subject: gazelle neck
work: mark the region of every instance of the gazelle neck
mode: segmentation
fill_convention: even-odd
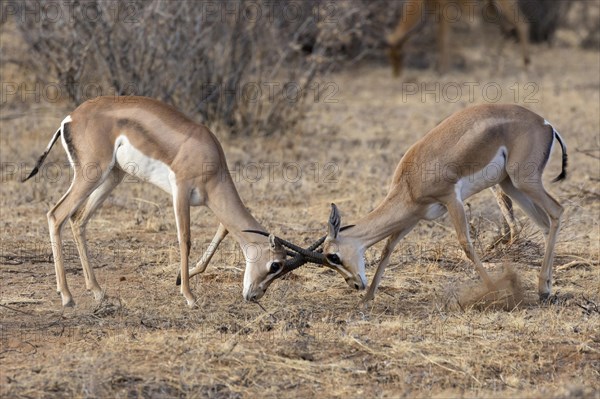
[[[366,249],[380,241],[395,233],[405,232],[406,233],[416,225],[420,219],[414,209],[405,202],[390,198],[394,194],[390,193],[375,209],[361,219],[353,227],[339,234],[348,239],[353,239],[359,242],[360,247]]]
[[[262,225],[258,222],[248,210],[240,198],[231,178],[227,175],[214,189],[209,195],[207,199],[207,205],[215,214],[218,220],[224,225],[227,230],[244,249],[248,243],[252,243],[267,242],[267,238],[253,233],[244,233],[243,230],[253,230],[266,231]]]

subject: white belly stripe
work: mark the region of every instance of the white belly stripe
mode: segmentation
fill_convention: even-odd
[[[120,135],[115,142],[117,164],[127,173],[146,182],[150,182],[163,190],[169,194],[173,194],[172,180],[168,177],[175,174],[166,164],[159,160],[150,157],[144,154],[132,145],[125,135]]]
[[[461,201],[487,188],[495,185],[501,182],[505,176],[506,172],[505,170],[506,166],[505,154],[507,154],[507,149],[503,146],[501,146],[496,154],[490,162],[485,167],[471,175],[465,176],[458,181],[455,188],[458,197]]]

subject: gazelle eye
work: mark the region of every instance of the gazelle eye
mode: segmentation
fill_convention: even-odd
[[[281,269],[282,265],[280,262],[272,262],[270,266],[269,273],[273,274],[278,272]]]
[[[341,265],[341,261],[338,255],[336,254],[327,254],[326,257],[328,261],[334,264]]]

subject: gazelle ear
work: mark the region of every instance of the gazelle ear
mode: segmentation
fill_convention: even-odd
[[[271,251],[276,252],[283,251],[283,247],[281,242],[279,238],[272,234],[270,234],[268,240],[269,238],[269,242]]]
[[[340,230],[341,222],[341,218],[337,207],[333,202],[331,205],[331,212],[329,217],[328,226],[328,238],[333,239],[337,238],[338,234]]]

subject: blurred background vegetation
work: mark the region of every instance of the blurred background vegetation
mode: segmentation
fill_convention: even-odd
[[[330,71],[349,67],[361,60],[385,62],[385,36],[396,24],[402,11],[402,1],[373,0],[323,1],[282,1],[278,0],[209,2],[203,1],[126,0],[104,1],[42,2],[29,0],[21,3],[3,3],[2,29],[13,26],[26,48],[19,52],[2,44],[2,71],[6,65],[15,66],[44,86],[58,82],[70,103],[76,105],[98,94],[141,95],[158,98],[206,123],[223,125],[235,135],[270,134],[288,130],[301,118],[307,101],[331,88],[319,83],[319,77]],[[557,29],[564,30],[559,43],[597,49],[600,41],[600,20],[597,1],[519,0],[520,9],[530,22],[530,37],[533,42],[555,45]],[[434,24],[428,24],[414,40],[417,46],[432,47]],[[413,68],[428,64],[421,59],[428,57],[427,51],[411,56]],[[500,23],[502,33],[508,37],[512,34],[505,24]],[[469,29],[468,20],[452,29]]]

